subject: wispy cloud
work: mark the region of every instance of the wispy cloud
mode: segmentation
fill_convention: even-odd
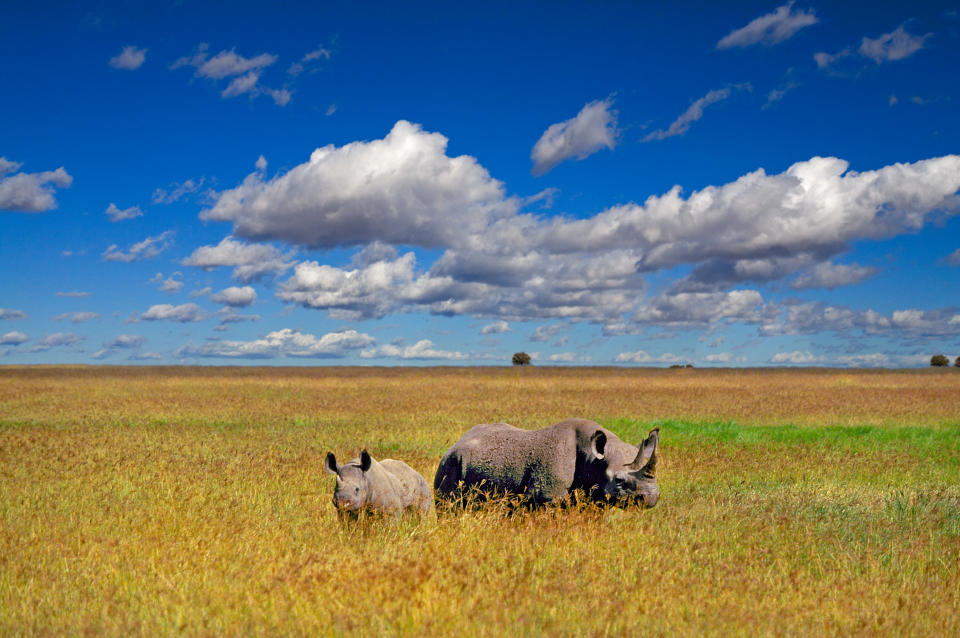
[[[819,69],[836,74],[838,66],[841,69],[845,60],[848,66],[856,59],[855,54],[871,60],[877,64],[893,61],[906,59],[924,48],[926,41],[934,35],[930,33],[920,36],[907,33],[905,26],[901,25],[892,32],[880,35],[876,38],[863,37],[860,46],[855,50],[851,45],[833,54],[818,52],[813,55]]]
[[[733,91],[744,89],[750,90],[752,87],[748,84],[740,84],[711,91],[704,96],[698,99],[666,129],[656,130],[645,136],[644,141],[661,140],[686,133],[690,128],[691,124],[702,118],[706,106],[728,99]]]
[[[790,284],[793,289],[821,288],[830,289],[859,283],[875,275],[880,271],[876,268],[860,266],[855,264],[837,264],[825,262],[817,265],[808,271],[797,276]]]
[[[91,356],[95,359],[104,359],[121,350],[137,350],[144,344],[146,340],[143,336],[135,335],[122,334],[103,344],[102,348]]]
[[[205,178],[203,176],[198,180],[188,179],[181,183],[170,184],[169,189],[157,188],[154,192],[151,199],[154,204],[172,204],[187,196],[198,192],[205,182]]]
[[[140,67],[145,61],[147,48],[138,48],[131,45],[123,48],[121,52],[109,60],[109,63],[113,68],[123,70],[134,70]]]
[[[307,53],[297,62],[291,64],[287,71],[288,74],[294,77],[301,75],[310,65],[309,63],[321,60],[330,60],[332,53],[330,49],[320,47]],[[312,71],[316,69],[309,69]]]
[[[192,55],[179,58],[170,66],[171,70],[188,66],[195,68],[194,76],[216,81],[232,78],[228,84],[221,92],[222,98],[230,98],[246,94],[252,96],[269,95],[277,105],[284,106],[291,100],[292,92],[286,87],[278,89],[265,86],[260,83],[260,78],[263,71],[278,60],[278,55],[265,53],[249,58],[236,53],[234,49],[222,51],[212,57],[209,56],[209,46],[205,43],[201,43]]]
[[[72,323],[80,323],[93,320],[100,317],[99,313],[89,312],[68,312],[53,317],[54,321],[68,320]]]
[[[532,171],[534,175],[543,175],[564,160],[574,157],[581,160],[604,148],[613,149],[618,136],[616,112],[611,110],[612,98],[601,101],[589,102],[574,118],[551,125],[542,135],[532,149],[531,158],[534,163]]]
[[[118,222],[142,216],[143,212],[139,206],[134,206],[120,210],[115,204],[111,202],[105,212],[111,222]]]
[[[913,35],[907,32],[902,25],[892,32],[884,34],[874,39],[864,37],[859,49],[859,53],[879,64],[884,62],[905,59],[923,48],[926,40],[931,37],[931,33],[920,36]]]
[[[116,244],[111,244],[101,256],[104,260],[129,263],[155,257],[169,248],[173,242],[174,231],[168,230],[159,235],[147,238],[130,246],[126,252],[120,250]]]
[[[45,336],[28,349],[28,352],[43,352],[58,347],[66,347],[78,344],[85,340],[85,337],[74,333],[53,333]]]
[[[818,19],[812,10],[806,11],[793,9],[793,2],[788,2],[771,12],[753,20],[745,26],[735,30],[723,37],[717,44],[717,49],[725,49],[750,46],[756,44],[771,46],[787,40],[803,28],[817,23]]]
[[[656,364],[669,363],[673,363],[681,360],[677,356],[671,353],[666,353],[659,355],[652,355],[643,350],[638,350],[633,352],[621,352],[615,357],[615,362],[621,363]]]

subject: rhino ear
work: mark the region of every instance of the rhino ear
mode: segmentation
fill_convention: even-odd
[[[338,474],[338,468],[335,456],[332,452],[328,452],[325,459],[325,468],[328,473]]]
[[[654,479],[657,459],[656,451],[657,452],[659,437],[659,428],[654,428],[641,445],[636,458],[630,465],[631,470],[639,472],[645,477]]]
[[[372,460],[369,454],[366,450],[363,450],[360,455],[361,469],[363,472],[367,472],[371,468]]]
[[[591,452],[596,459],[604,459],[604,451],[607,440],[606,436],[602,430],[598,430],[591,436]]]

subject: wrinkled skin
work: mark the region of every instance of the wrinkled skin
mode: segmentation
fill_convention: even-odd
[[[566,501],[573,492],[581,490],[593,501],[620,506],[637,505],[653,508],[659,498],[659,488],[655,477],[659,436],[658,429],[653,429],[639,447],[630,445],[595,422],[583,419],[570,419],[540,430],[522,430],[503,423],[478,425],[467,432],[443,456],[435,476],[434,489],[437,500],[458,501],[465,487],[483,494],[518,495],[528,504],[533,506]]]
[[[422,517],[429,513],[433,505],[429,486],[422,476],[405,463],[394,459],[374,460],[364,449],[359,458],[339,466],[333,453],[328,453],[325,462],[325,469],[337,477],[333,495],[333,503],[339,514],[347,518],[354,518],[362,511],[399,515],[406,511],[417,511]]]

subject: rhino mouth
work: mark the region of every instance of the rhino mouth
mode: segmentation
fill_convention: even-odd
[[[617,507],[628,508],[633,507],[646,508],[650,508],[654,507],[659,499],[659,494],[653,493],[642,493],[630,493],[606,494],[605,498],[608,503]]]

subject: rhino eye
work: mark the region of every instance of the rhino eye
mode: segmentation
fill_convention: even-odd
[[[359,487],[355,487],[355,493],[358,494],[359,494]]]

